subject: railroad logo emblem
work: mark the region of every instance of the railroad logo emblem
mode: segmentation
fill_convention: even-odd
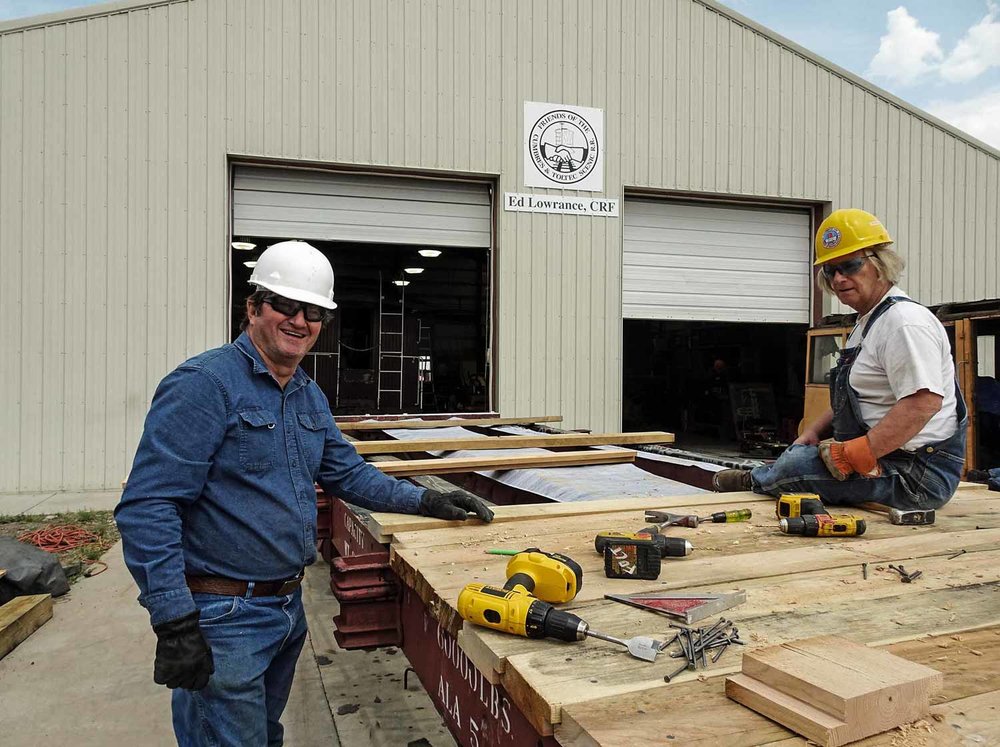
[[[822,242],[824,247],[828,249],[832,249],[839,245],[841,238],[841,234],[840,230],[834,227],[830,227],[825,230],[822,236]]]
[[[594,169],[598,162],[600,145],[594,127],[579,113],[558,108],[547,113],[536,121],[528,136],[528,146],[532,162],[539,173],[556,185],[572,185],[585,179]]]

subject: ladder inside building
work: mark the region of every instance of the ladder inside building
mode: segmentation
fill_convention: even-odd
[[[384,287],[380,276],[377,397],[377,408],[381,410],[390,406],[402,411],[403,341],[405,302],[405,286],[399,286],[399,304],[387,303]]]
[[[423,318],[418,318],[417,339],[417,363],[418,367],[417,382],[417,392],[416,405],[423,410],[425,395],[434,396],[434,382],[431,367],[432,354],[431,337],[431,325],[425,323]]]

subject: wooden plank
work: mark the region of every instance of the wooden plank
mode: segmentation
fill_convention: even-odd
[[[512,522],[531,521],[545,518],[585,516],[632,511],[640,512],[639,518],[632,521],[642,521],[641,513],[647,510],[705,509],[732,504],[733,507],[752,506],[756,515],[766,515],[770,508],[757,509],[757,504],[773,503],[774,497],[748,492],[729,493],[703,493],[680,496],[646,497],[638,498],[627,497],[565,503],[545,503],[494,507],[494,525]],[[407,532],[427,532],[460,526],[464,522],[447,522],[429,517],[385,512],[375,512],[363,518],[367,527],[380,542],[397,541],[408,545],[424,543],[424,539],[400,535]],[[939,515],[953,511],[959,505],[964,505],[966,491],[976,491],[981,495],[988,495],[987,489],[979,483],[961,482],[958,489],[963,501],[954,500],[938,511]],[[454,532],[440,535],[427,535],[426,544],[441,544],[439,537],[446,537],[455,542]]]
[[[698,747],[747,747],[754,745],[804,746],[806,742],[778,724],[726,698],[721,677],[711,677],[705,680],[658,686],[641,692],[590,700],[565,706],[562,712],[563,722],[554,730],[559,743],[565,747],[628,744],[638,734],[657,734],[666,744],[691,745]],[[999,702],[1000,674],[1000,628],[994,627],[954,637],[950,635],[933,636],[880,648],[910,661],[932,667],[944,674],[944,689],[935,697],[931,712],[945,715],[943,722],[927,719],[926,727],[915,733],[919,741],[902,741],[898,730],[858,743],[862,745],[929,745],[962,743],[945,740],[953,734],[948,714],[963,710],[976,727],[962,732],[967,736],[996,733],[1000,723],[994,710],[977,706],[981,699],[996,708]],[[978,744],[990,744],[996,740],[985,739]]]
[[[629,519],[634,522],[643,521],[642,514],[647,510],[671,510],[680,507],[716,507],[740,500],[740,505],[752,505],[773,503],[773,498],[752,493],[703,493],[693,495],[632,498],[628,497],[566,503],[554,503],[495,506],[493,526],[516,522],[617,513],[633,511],[638,513]],[[395,513],[375,512],[364,519],[368,528],[381,542],[396,541],[409,545],[430,544],[443,544],[443,540],[455,541],[454,532],[435,534],[433,530],[462,526],[463,522],[448,522],[434,518]],[[401,534],[420,531],[421,537]]]
[[[911,638],[934,627],[942,631],[971,627],[970,623],[962,620],[956,608],[934,610],[925,616],[920,614],[921,596],[954,587],[978,587],[985,581],[999,578],[994,566],[1000,562],[1000,550],[987,550],[948,560],[948,556],[921,559],[919,565],[924,571],[922,583],[916,586],[899,582],[887,568],[871,567],[868,580],[863,579],[857,566],[750,580],[738,585],[747,595],[747,603],[726,612],[726,618],[733,620],[753,647],[800,637],[799,627],[823,631],[823,614],[838,615],[837,608],[848,614],[853,607],[864,605],[869,611],[880,605],[887,613],[870,623],[859,642],[885,644]],[[481,671],[497,684],[509,658],[545,649],[545,643],[518,638],[473,625],[464,625],[459,632],[460,645]],[[574,612],[585,618],[597,629],[623,635],[661,635],[670,621],[651,612],[626,613],[622,606],[609,601],[598,600],[572,608]],[[697,588],[708,593],[734,590],[737,585],[722,584]],[[714,669],[729,666],[733,660],[728,653]],[[825,589],[822,599],[811,601],[817,588]],[[788,618],[797,619],[797,627],[789,629]],[[610,668],[604,673],[613,678]]]
[[[391,462],[372,462],[381,472],[399,477],[406,476],[443,474],[467,472],[479,470],[504,470],[626,463],[633,462],[635,458],[635,451],[581,451],[554,453],[550,455],[470,457],[443,459],[432,459]]]
[[[685,588],[699,584],[728,583],[789,572],[784,568],[840,568],[853,566],[859,576],[864,562],[905,560],[909,557],[948,555],[963,549],[988,548],[999,529],[976,529],[1000,526],[996,498],[971,493],[941,509],[949,513],[931,527],[904,527],[890,524],[881,517],[872,519],[869,532],[862,538],[824,540],[784,535],[773,528],[774,519],[759,511],[748,523],[707,526],[695,530],[670,530],[674,535],[691,537],[695,550],[691,557],[667,561],[659,580],[627,582],[629,592]],[[582,566],[586,582],[576,602],[580,603],[621,591],[623,582],[603,578],[603,559],[593,551],[593,538],[597,528],[612,531],[634,530],[642,517],[642,512],[601,515],[597,524],[589,516],[561,518],[558,522],[539,520],[504,526],[480,525],[401,536],[412,539],[392,545],[390,561],[397,574],[437,611],[439,621],[453,632],[458,629],[453,604],[464,582],[490,582],[502,577],[507,558],[486,555],[483,550],[495,546],[519,549],[531,545],[568,554]],[[741,503],[719,505],[720,509],[739,508]],[[433,535],[440,539],[426,544],[419,540]]]
[[[973,331],[973,319],[960,319],[955,321],[954,331],[955,335],[955,362],[958,374],[958,381],[966,403],[970,405],[970,410],[967,428],[967,444],[976,444],[976,431],[977,419],[975,409],[975,384],[977,376],[977,363],[976,358],[977,344]],[[965,470],[977,468],[976,455],[977,448],[966,449]]]
[[[336,422],[341,431],[373,431],[390,429],[422,429],[452,427],[465,427],[469,426],[486,427],[505,425],[529,425],[537,423],[562,421],[562,415],[545,416],[526,418],[460,418],[429,420],[400,420],[392,421]]]
[[[834,747],[915,721],[928,713],[931,696],[942,688],[942,673],[924,665],[914,663],[884,651],[869,648],[836,635],[824,635],[798,640],[749,652],[742,657],[742,672],[726,679],[726,694],[738,702],[827,747]]]
[[[932,557],[966,550],[989,549],[992,543],[1000,543],[1000,529],[971,529],[955,532],[927,531],[916,534],[885,523],[883,538],[835,538],[824,541],[779,535],[770,539],[776,549],[753,550],[754,529],[730,529],[719,537],[737,537],[733,543],[746,541],[749,552],[738,553],[739,562],[712,554],[699,555],[697,534],[692,541],[696,548],[694,556],[667,561],[659,579],[649,581],[628,581],[629,592],[677,590],[703,585],[740,583],[752,579],[784,575],[803,568],[819,570],[853,566],[859,570],[862,563],[895,563],[913,557]],[[438,547],[422,549],[400,544],[391,546],[390,562],[393,570],[427,602],[434,607],[438,621],[455,633],[457,594],[465,582],[489,582],[503,577],[496,560],[489,561],[483,551],[490,543],[491,525],[481,525],[477,533],[482,539],[448,551]],[[585,535],[573,534],[574,542],[556,543],[542,534],[534,534],[529,527],[543,522],[532,522],[525,527],[526,536],[516,544],[542,545],[545,550],[567,553],[581,565],[586,581],[575,602],[580,603],[601,598],[607,593],[620,593],[623,581],[603,577],[603,560],[593,552],[593,528]],[[452,573],[463,568],[470,568],[470,573]],[[432,564],[420,559],[433,557]],[[610,524],[606,528],[613,531],[617,528]]]
[[[536,436],[488,436],[472,438],[362,441],[353,443],[359,454],[364,455],[446,451],[527,448],[577,447],[603,445],[627,445],[673,443],[673,434],[661,431],[591,434],[576,433],[568,434],[540,434]]]
[[[676,662],[668,657],[643,666],[613,645],[588,641],[575,650],[552,650],[553,642],[548,642],[548,649],[508,658],[500,681],[510,697],[532,721],[536,729],[550,729],[561,720],[563,706],[611,694],[635,694],[663,685],[663,676],[672,670]],[[904,616],[910,626],[910,637],[941,631],[933,626],[944,625],[951,612],[940,609],[946,605],[956,612],[958,625],[1000,624],[1000,614],[995,601],[1000,581],[984,587],[980,584],[958,588],[944,588],[930,592],[875,599],[859,603],[851,599],[834,604],[824,603],[813,614],[806,616],[791,609],[737,624],[742,634],[752,641],[755,634],[781,643],[805,635],[849,631],[852,638],[867,645],[871,636],[884,635],[890,617]],[[670,684],[677,684],[702,676],[709,677],[738,670],[742,651],[729,652],[706,672],[686,672]],[[621,636],[614,628],[625,627],[619,619],[605,616],[597,623],[596,609],[579,612],[597,630]],[[654,635],[658,630],[647,621],[643,634]],[[669,630],[661,626],[657,637],[661,637]],[[638,627],[633,619],[630,628]]]
[[[53,606],[51,594],[18,596],[0,607],[0,660],[53,616]]]

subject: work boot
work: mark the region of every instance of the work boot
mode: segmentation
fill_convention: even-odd
[[[750,470],[738,469],[725,469],[714,473],[712,480],[713,489],[717,492],[728,492],[751,491],[752,487],[751,475]]]
[[[990,477],[989,470],[969,469],[965,478],[967,482],[988,483]]]

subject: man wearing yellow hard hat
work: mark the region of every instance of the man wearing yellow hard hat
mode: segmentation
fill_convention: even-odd
[[[832,506],[875,502],[902,509],[934,509],[950,500],[960,480],[966,445],[967,410],[958,385],[948,337],[941,323],[928,309],[909,298],[897,284],[904,264],[884,226],[873,214],[854,208],[835,210],[820,226],[815,240],[819,286],[858,313],[857,322],[830,376],[831,409],[805,427],[801,435],[773,464],[749,470],[723,470],[715,475],[714,487],[721,492],[747,490],[774,495],[791,492],[814,492]]]

